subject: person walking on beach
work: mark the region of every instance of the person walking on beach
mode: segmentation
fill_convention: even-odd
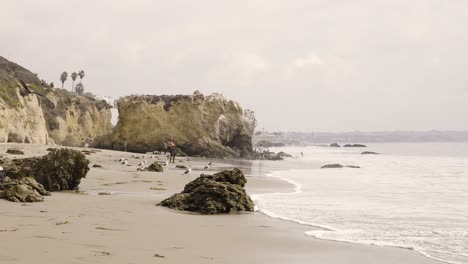
[[[174,142],[174,138],[170,137],[169,136],[167,146],[167,150],[168,150],[170,154],[169,163],[172,159],[172,163],[175,163],[176,150],[176,146]]]

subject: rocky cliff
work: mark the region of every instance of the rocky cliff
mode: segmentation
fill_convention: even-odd
[[[123,150],[126,141],[128,151],[142,152],[153,151],[162,147],[165,139],[170,136],[174,137],[178,147],[188,155],[212,157],[250,157],[252,153],[252,136],[256,125],[256,121],[251,111],[244,111],[238,103],[226,99],[218,94],[206,96],[196,92],[192,95],[158,96],[128,96],[118,100],[119,120],[111,136],[100,141],[100,147]]]
[[[0,142],[36,143],[41,144],[55,143],[70,146],[77,146],[89,136],[95,137],[110,133],[112,129],[110,107],[107,103],[88,97],[78,96],[60,89],[54,89],[38,79],[36,75],[19,65],[0,57]],[[26,91],[19,85],[18,80],[23,80],[33,93]]]

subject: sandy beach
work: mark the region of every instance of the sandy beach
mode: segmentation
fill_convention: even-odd
[[[233,167],[227,161],[215,162],[209,172],[202,169],[209,160],[177,158],[176,164],[192,165],[194,172],[187,176],[172,164],[162,173],[136,171],[136,165],[142,160],[130,158],[133,153],[102,150],[89,156],[90,165],[99,164],[103,168],[92,168],[85,179],[81,183],[79,192],[52,193],[43,203],[23,204],[0,200],[0,263],[136,263],[328,263],[335,264],[354,263],[358,264],[393,263],[428,264],[440,262],[425,257],[417,252],[404,249],[353,244],[315,239],[304,235],[311,227],[268,217],[258,212],[235,215],[206,216],[176,211],[156,206],[158,202],[183,189],[184,185],[203,173],[210,173]],[[294,187],[278,179],[262,177],[248,177],[247,189],[250,194],[274,192],[289,192]],[[5,153],[6,149],[12,147],[24,150],[25,156],[44,155],[48,146],[27,144],[0,144],[0,155],[14,157]],[[125,166],[115,161],[122,157],[128,158],[130,166]]]

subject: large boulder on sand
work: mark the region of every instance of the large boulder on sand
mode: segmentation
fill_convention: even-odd
[[[224,171],[213,175],[203,175],[186,185],[182,193],[175,194],[169,198],[162,201],[159,205],[164,206],[178,210],[182,210],[196,212],[203,214],[211,214],[238,213],[244,211],[254,211],[254,204],[243,188],[247,181],[243,173],[238,169]]]
[[[32,177],[39,183],[43,185],[46,190],[50,191],[73,190],[77,190],[82,178],[85,177],[89,170],[89,160],[87,160],[84,154],[78,151],[71,149],[61,148],[63,149],[51,149],[49,153],[45,156],[10,160],[0,159],[0,163],[4,167],[7,176],[13,179],[21,179],[25,177]]]
[[[6,199],[13,202],[41,202],[44,200],[43,196],[50,195],[41,184],[37,183],[34,179],[30,177],[26,177],[19,179],[15,179],[13,180],[7,177],[0,183],[0,199]]]

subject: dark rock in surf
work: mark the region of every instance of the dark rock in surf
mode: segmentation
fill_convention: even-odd
[[[345,165],[337,164],[326,164],[328,165],[324,165],[320,168],[324,169],[327,168],[343,168],[344,166]]]
[[[368,151],[365,151],[360,154],[365,155],[376,155],[380,154],[380,153]]]
[[[343,147],[368,147],[366,145],[360,144],[347,144],[343,145]]]

